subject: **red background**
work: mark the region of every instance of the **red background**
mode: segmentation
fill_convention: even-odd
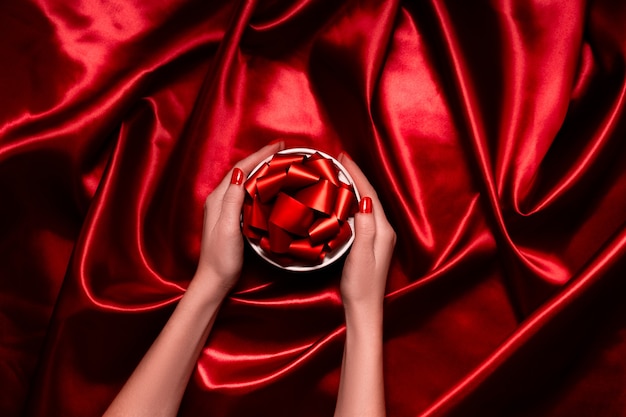
[[[102,413],[161,328],[193,274],[198,256],[203,200],[234,163],[270,141],[283,137],[289,146],[307,146],[335,155],[344,150],[361,166],[377,190],[399,238],[388,281],[385,309],[385,381],[388,416],[626,416],[626,3],[619,0],[335,1],[72,0],[19,0],[0,4],[0,416],[96,416]],[[183,400],[181,416],[312,416],[331,415],[336,397],[344,336],[343,313],[338,292],[339,267],[302,276],[274,270],[248,249],[241,281],[223,307]]]

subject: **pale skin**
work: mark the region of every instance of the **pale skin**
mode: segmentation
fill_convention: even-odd
[[[105,413],[103,417],[173,417],[177,415],[181,400],[200,353],[211,330],[221,304],[238,279],[243,261],[243,240],[240,228],[240,214],[245,194],[242,184],[232,183],[232,169],[206,199],[200,258],[196,272],[186,291],[163,329]],[[356,164],[344,154],[338,159],[351,174],[361,195],[369,197],[370,210],[366,209],[355,215],[355,240],[344,266],[340,286],[346,321],[346,337],[335,417],[372,417],[385,416],[382,353],[382,331],[383,301],[387,274],[396,238],[373,188]],[[284,148],[284,142],[266,146],[235,165],[245,175],[256,166],[258,162]]]

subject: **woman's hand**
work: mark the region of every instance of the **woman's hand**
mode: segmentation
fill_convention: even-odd
[[[396,234],[388,222],[380,202],[375,191],[365,176],[356,164],[348,156],[342,155],[339,160],[352,176],[362,197],[359,207],[359,212],[355,216],[355,240],[345,263],[342,276],[340,289],[344,305],[348,308],[353,306],[382,307],[388,271],[396,240]]]
[[[240,227],[240,214],[245,192],[242,186],[245,176],[258,162],[282,149],[283,142],[267,146],[236,164],[234,168],[207,198],[205,205],[201,252],[198,267],[194,278],[161,332],[105,413],[104,417],[149,416],[176,416],[181,400],[199,354],[211,330],[222,300],[235,283],[241,270],[243,254],[243,242]]]
[[[346,338],[339,390],[335,412],[335,417],[385,417],[385,408],[383,374],[383,301],[388,270],[396,239],[395,233],[388,222],[375,191],[355,163],[343,154],[339,160],[349,172],[362,196],[359,211],[355,216],[355,241],[345,263],[340,285],[346,320]]]
[[[236,283],[242,267],[243,259],[243,240],[240,225],[240,215],[245,195],[245,191],[242,185],[247,175],[259,162],[284,148],[284,142],[277,143],[268,145],[239,162],[234,167],[206,199],[204,207],[204,218],[200,256],[197,270],[192,283],[208,285],[211,291],[217,292],[218,296],[224,297]]]

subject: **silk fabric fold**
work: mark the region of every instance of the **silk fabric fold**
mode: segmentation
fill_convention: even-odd
[[[398,239],[386,290],[384,352],[386,402],[389,416],[626,416],[626,64],[626,7],[621,0],[400,1],[348,0],[165,1],[25,0],[0,3],[0,309],[0,416],[100,416],[165,323],[193,275],[198,256],[204,200],[236,161],[275,139],[286,139],[287,146],[315,148],[334,156],[344,151],[358,163],[375,187]],[[180,416],[332,416],[337,393],[345,330],[338,285],[342,265],[301,275],[274,269],[247,248],[241,280],[223,305],[183,399]]]

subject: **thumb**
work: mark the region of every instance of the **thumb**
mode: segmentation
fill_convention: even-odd
[[[228,225],[239,225],[240,221],[240,215],[245,195],[245,191],[242,185],[245,178],[243,171],[239,168],[235,167],[232,172],[231,181],[227,188],[222,201],[222,205],[220,215],[220,219]]]
[[[360,202],[359,206],[360,206],[359,212],[355,216],[355,240],[353,244],[353,251],[357,254],[363,254],[372,253],[374,250],[374,246],[376,231],[375,217],[372,214],[372,201],[370,197],[363,197]]]

